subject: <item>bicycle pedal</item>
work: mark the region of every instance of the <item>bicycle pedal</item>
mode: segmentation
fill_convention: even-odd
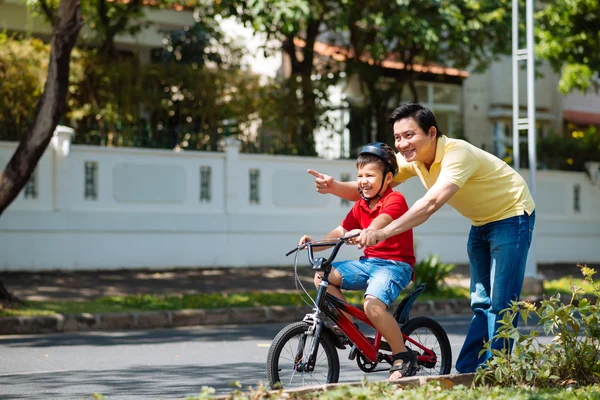
[[[348,357],[349,360],[354,360],[356,357],[358,350],[356,346],[357,345],[353,345],[350,350]]]

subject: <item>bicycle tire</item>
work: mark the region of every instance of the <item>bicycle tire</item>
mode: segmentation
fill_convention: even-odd
[[[307,359],[311,348],[313,336],[306,335],[310,325],[302,321],[285,326],[275,337],[268,352],[267,361],[267,378],[272,389],[300,387],[304,386],[338,382],[340,369],[338,353],[335,346],[327,335],[322,333],[319,338],[319,347],[314,370],[309,373],[297,370],[294,361],[301,339],[306,338],[302,355],[303,360]],[[326,366],[321,365],[322,360],[327,362]],[[321,359],[324,354],[327,360]],[[285,357],[281,358],[283,353]],[[285,371],[286,375],[282,376]]]
[[[434,366],[428,365],[421,363],[417,364],[417,371],[416,375],[445,375],[450,373],[452,366],[452,352],[450,343],[447,334],[441,325],[434,320],[428,317],[417,317],[407,321],[401,328],[403,333],[424,346],[432,350],[436,353],[438,360]],[[417,353],[420,349],[416,347],[409,342],[406,342],[406,346]],[[431,338],[431,334],[435,339]]]

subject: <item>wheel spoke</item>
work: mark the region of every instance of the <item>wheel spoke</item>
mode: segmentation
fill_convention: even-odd
[[[286,388],[306,386],[308,384],[322,384],[336,382],[339,374],[339,360],[337,356],[337,351],[332,343],[322,336],[319,340],[313,371],[309,372],[305,370],[308,363],[315,337],[306,333],[308,325],[301,323],[295,323],[283,329],[274,340],[269,352],[267,363],[267,374],[272,388],[279,382]]]

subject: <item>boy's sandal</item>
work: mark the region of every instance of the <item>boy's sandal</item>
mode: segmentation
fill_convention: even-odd
[[[415,354],[410,350],[408,351],[391,355],[392,364],[398,360],[403,360],[402,364],[394,365],[390,368],[388,378],[395,372],[400,372],[402,378],[414,375],[416,372],[416,366],[417,358]]]

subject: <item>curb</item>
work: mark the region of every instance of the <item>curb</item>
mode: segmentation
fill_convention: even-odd
[[[313,309],[308,306],[265,306],[259,307],[211,309],[189,309],[173,311],[127,312],[99,314],[91,314],[87,313],[45,316],[21,317],[0,317],[0,335],[80,332],[139,329],[174,328],[179,327],[205,325],[232,325],[291,322],[300,320]],[[415,302],[411,310],[412,315],[439,315],[458,314],[470,312],[470,303],[468,299],[452,300]]]
[[[474,382],[475,373],[468,373],[464,374],[455,374],[427,376],[418,376],[402,378],[392,382],[389,382],[403,389],[410,389],[425,385],[431,382],[436,381],[440,382],[441,387],[447,388],[451,388],[458,385],[471,386]],[[337,383],[305,387],[296,389],[280,390],[272,390],[267,392],[271,394],[279,394],[278,398],[285,399],[303,399],[302,395],[318,392],[325,392],[342,386],[355,387],[364,385],[364,382],[346,382],[344,383]],[[231,394],[214,397],[215,400],[229,400],[235,397]]]

